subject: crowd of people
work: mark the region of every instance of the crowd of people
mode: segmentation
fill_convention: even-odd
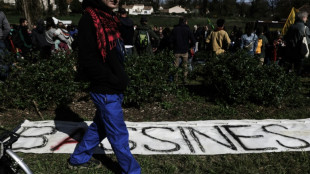
[[[47,17],[45,20],[41,19],[34,24],[33,24],[30,29],[27,18],[20,18],[19,25],[12,24],[10,25],[4,13],[1,11],[0,16],[3,19],[1,24],[2,30],[0,28],[0,40],[1,46],[0,51],[1,55],[0,64],[2,69],[0,73],[1,80],[4,80],[7,76],[11,65],[9,65],[5,62],[4,58],[7,53],[11,53],[20,59],[24,59],[28,61],[33,62],[37,61],[38,57],[32,55],[32,53],[38,51],[40,59],[46,59],[50,57],[52,53],[60,51],[67,51],[69,52],[77,47],[74,41],[77,40],[77,33],[78,35],[77,27],[72,25],[67,26],[60,22],[56,24],[52,17]]]
[[[184,81],[186,81],[187,71],[190,64],[196,52],[201,51],[209,51],[217,55],[227,52],[235,52],[240,49],[244,49],[257,58],[261,65],[277,64],[282,65],[288,61],[291,65],[290,71],[297,71],[297,75],[302,73],[302,58],[293,58],[300,57],[295,54],[286,54],[287,47],[295,47],[302,34],[310,32],[308,28],[304,31],[300,30],[299,35],[296,36],[297,31],[291,32],[291,29],[284,39],[279,31],[269,31],[268,26],[254,26],[253,23],[247,23],[243,32],[241,27],[234,26],[229,34],[225,29],[225,19],[217,19],[217,28],[210,30],[207,25],[203,26],[194,25],[192,29],[187,25],[187,18],[181,17],[178,24],[171,29],[170,27],[153,26],[153,28],[148,25],[148,20],[145,16],[141,17],[139,25],[135,24],[128,16],[127,11],[123,8],[118,9],[118,17],[120,21],[119,28],[126,55],[150,55],[155,54],[164,50],[173,50],[176,56],[175,65],[184,67]],[[27,19],[21,18],[18,25],[10,25],[2,11],[0,17],[4,19],[2,23],[2,27],[0,39],[1,53],[7,48],[11,52],[22,58],[35,59],[31,56],[33,51],[40,51],[40,58],[47,58],[53,53],[61,50],[65,51],[69,51],[77,48],[77,41],[78,31],[77,26],[71,25],[68,26],[59,21],[57,25],[51,17],[39,20],[29,29]],[[302,21],[308,19],[301,19],[308,14],[302,11],[296,19],[296,25]],[[8,67],[1,63],[1,67],[7,71]],[[3,79],[7,74],[2,71],[1,78]],[[296,43],[291,43],[294,38]]]
[[[148,26],[146,17],[142,17],[140,21],[141,25],[137,27],[131,22],[133,30],[128,38],[128,30],[124,30],[121,35],[126,37],[130,42],[130,46],[126,46],[126,54],[136,54],[140,55],[145,54],[150,55],[155,54],[164,50],[173,50],[175,57],[175,66],[182,66],[184,70],[184,81],[186,81],[187,72],[196,52],[201,51],[211,52],[215,55],[219,55],[229,51],[233,53],[239,50],[245,50],[250,55],[259,60],[259,66],[275,64],[281,66],[285,66],[289,72],[293,71],[298,75],[302,74],[303,61],[305,56],[300,54],[301,41],[304,35],[310,43],[310,31],[306,24],[308,12],[299,12],[293,25],[288,30],[284,37],[279,30],[271,31],[268,25],[258,25],[254,23],[246,23],[244,30],[241,27],[233,26],[232,30],[228,33],[226,29],[224,19],[218,19],[216,23],[218,26],[211,31],[208,26],[200,26],[194,25],[192,29],[187,25],[188,20],[184,17],[179,18],[179,23],[174,26],[172,31],[170,27],[161,27],[155,26],[152,28]],[[122,9],[118,11],[125,14],[121,20],[131,21],[128,17],[125,10]],[[127,50],[130,47],[129,52]]]
[[[77,28],[71,25],[67,26],[60,21],[56,24],[52,17],[47,17],[45,20],[41,19],[39,20],[33,25],[29,28],[27,19],[21,17],[19,21],[19,25],[10,25],[10,30],[8,38],[9,43],[7,44],[8,48],[11,52],[18,53],[22,57],[29,57],[29,53],[33,51],[40,51],[40,57],[46,58],[50,56],[52,52],[63,50],[65,51],[72,50],[73,42],[77,36]]]

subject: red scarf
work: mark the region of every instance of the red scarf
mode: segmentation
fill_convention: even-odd
[[[116,47],[117,39],[121,38],[120,37],[120,33],[118,30],[118,26],[119,20],[117,17],[98,9],[89,7],[84,10],[89,13],[93,20],[94,25],[96,29],[96,31],[98,47],[103,58],[104,63],[107,54],[106,50],[107,48],[107,43],[106,36],[107,34],[110,51],[111,50]]]

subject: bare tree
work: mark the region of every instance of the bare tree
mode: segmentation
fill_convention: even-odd
[[[20,0],[23,8],[22,7],[24,15],[27,20],[29,24],[30,29],[31,28],[35,21],[41,17],[42,15],[42,5],[40,1],[41,0]]]

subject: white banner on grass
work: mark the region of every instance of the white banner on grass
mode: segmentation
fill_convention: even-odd
[[[180,121],[174,122],[126,122],[129,133],[129,143],[133,154],[143,154],[147,155],[160,154],[179,154],[202,155],[228,154],[251,153],[277,152],[290,151],[310,151],[310,119],[303,119],[301,120],[226,120],[196,121],[184,122]],[[26,120],[16,132],[22,134],[17,142],[13,144],[13,151],[29,153],[72,153],[77,143],[81,138],[87,127],[92,122],[74,122],[52,121],[41,121],[31,122]],[[106,138],[98,147],[94,152],[100,154],[104,153],[108,154],[113,152]]]

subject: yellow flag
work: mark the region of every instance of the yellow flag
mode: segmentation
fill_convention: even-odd
[[[289,15],[283,28],[281,34],[284,35],[285,35],[288,30],[289,27],[293,24],[294,24],[295,20],[295,16],[298,11],[298,9],[296,9],[293,7]]]

